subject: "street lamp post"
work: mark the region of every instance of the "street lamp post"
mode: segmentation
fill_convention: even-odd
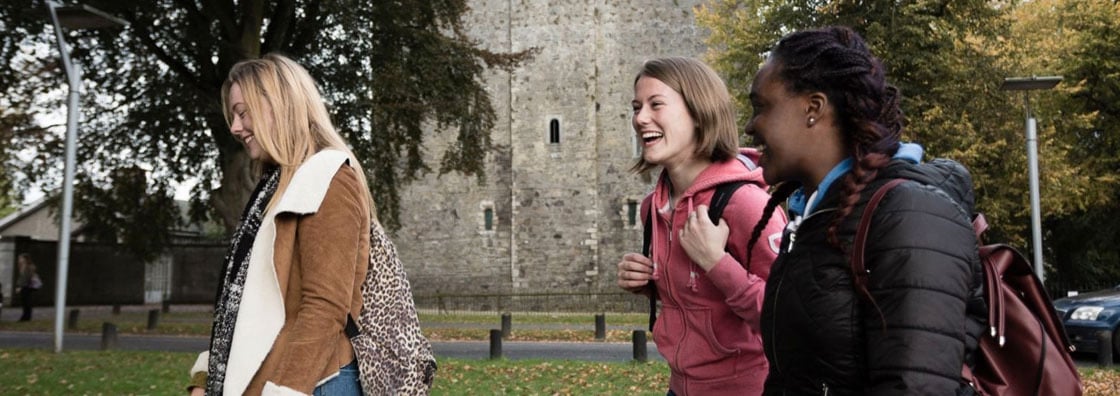
[[[1014,91],[1023,91],[1026,119],[1026,135],[1028,155],[1031,214],[1032,230],[1033,260],[1036,274],[1040,280],[1044,282],[1044,269],[1042,257],[1042,243],[1038,162],[1037,145],[1037,123],[1031,113],[1029,101],[1029,90],[1047,90],[1053,88],[1062,80],[1061,76],[1034,76],[1030,77],[1021,77],[1005,78],[999,90]]]
[[[62,325],[65,308],[70,244],[73,186],[76,163],[76,140],[79,112],[79,96],[81,88],[80,70],[71,60],[63,28],[76,29],[93,29],[128,26],[126,22],[87,5],[65,6],[50,0],[45,0],[55,31],[61,58],[67,77],[69,87],[67,125],[65,148],[64,179],[62,189],[62,202],[58,248],[58,268],[56,288],[54,342],[55,352],[62,352],[63,329]]]

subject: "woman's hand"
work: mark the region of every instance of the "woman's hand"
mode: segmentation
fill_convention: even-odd
[[[725,253],[725,248],[729,234],[729,228],[726,222],[721,218],[718,226],[711,222],[708,212],[708,205],[698,205],[696,210],[690,213],[686,222],[680,233],[680,242],[690,259],[706,271],[710,271],[722,258]]]
[[[205,388],[203,387],[192,387],[190,391],[190,396],[205,396]]]
[[[647,286],[652,278],[654,270],[652,261],[643,255],[636,253],[628,253],[623,256],[621,261],[618,265],[618,278],[617,283],[620,288],[635,293],[641,293],[645,291]]]

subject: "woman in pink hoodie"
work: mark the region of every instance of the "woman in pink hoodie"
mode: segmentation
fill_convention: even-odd
[[[642,217],[652,229],[649,255],[628,252],[618,265],[618,285],[625,290],[661,299],[661,312],[652,332],[660,354],[666,358],[671,369],[668,395],[760,395],[768,368],[760,340],[759,317],[766,280],[787,219],[779,209],[768,223],[759,224],[760,242],[753,249],[751,266],[746,268],[747,244],[769,198],[760,167],[756,167],[758,152],[739,149],[734,106],[723,81],[710,67],[692,58],[662,58],[645,62],[635,81],[632,124],[642,144],[642,155],[632,170],[641,173],[658,166],[663,169],[653,192],[641,203]],[[733,194],[716,226],[712,228],[707,209],[718,185],[740,181],[747,182]],[[706,242],[727,240],[726,245]]]

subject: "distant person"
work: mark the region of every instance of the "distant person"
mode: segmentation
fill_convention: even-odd
[[[361,395],[354,350],[344,330],[348,316],[358,317],[362,306],[361,286],[369,261],[372,200],[362,168],[332,123],[315,81],[303,67],[282,55],[268,54],[261,58],[239,62],[232,67],[222,88],[222,108],[234,139],[242,144],[260,172],[260,180],[252,193],[231,242],[221,275],[209,352],[201,354],[192,371],[191,393],[215,395],[270,394]]]
[[[20,253],[17,258],[19,275],[17,283],[16,293],[19,293],[22,310],[22,314],[19,321],[30,321],[32,317],[32,312],[33,294],[41,288],[43,284],[41,279],[37,272],[37,267],[32,260],[29,254],[25,253]]]
[[[760,338],[759,319],[765,284],[777,246],[763,243],[753,247],[754,265],[747,266],[747,243],[755,224],[760,220],[769,197],[761,169],[756,166],[759,153],[752,149],[739,150],[734,106],[723,80],[709,67],[696,59],[675,57],[650,60],[643,65],[634,82],[632,126],[643,151],[633,169],[642,173],[659,166],[663,169],[652,193],[642,201],[640,218],[651,220],[651,256],[627,252],[618,265],[618,285],[625,290],[661,299],[660,317],[655,322],[653,337],[661,355],[667,359],[671,371],[668,395],[760,395],[768,368]],[[717,185],[736,181],[747,182],[733,194],[716,226],[709,218],[708,209]],[[779,210],[759,232],[778,238],[786,222]],[[719,234],[720,243],[706,243],[714,238],[706,234]]]
[[[790,221],[779,256],[771,268],[762,311],[762,339],[770,366],[765,389],[766,395],[966,395],[975,393],[960,374],[986,325],[975,313],[984,312],[980,286],[983,282],[976,241],[971,224],[973,193],[969,174],[960,164],[943,159],[920,165],[922,147],[899,142],[904,123],[899,90],[886,81],[885,68],[859,35],[845,26],[795,32],[779,40],[749,88],[753,114],[745,130],[762,149],[761,164],[766,182],[778,185],[768,208],[788,199]],[[854,235],[870,196],[889,180],[908,180],[886,194],[870,219],[863,263],[866,270],[856,268],[850,257]],[[753,237],[751,243],[766,244]]]

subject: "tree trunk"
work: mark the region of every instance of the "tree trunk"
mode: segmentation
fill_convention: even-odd
[[[252,162],[246,151],[239,149],[224,152],[220,161],[222,174],[220,187],[212,191],[210,199],[213,207],[220,217],[224,224],[228,235],[232,235],[238,224],[244,207],[249,199],[256,182],[252,168]]]

